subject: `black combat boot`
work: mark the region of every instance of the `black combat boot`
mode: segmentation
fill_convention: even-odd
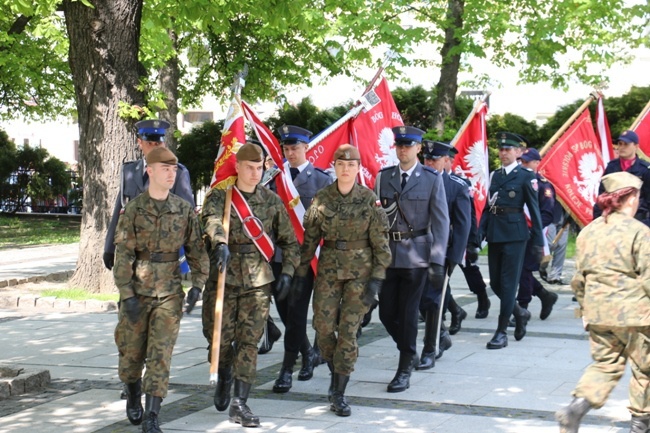
[[[647,433],[650,428],[650,414],[642,417],[632,416],[630,433]]]
[[[134,425],[141,425],[143,418],[143,408],[141,400],[142,392],[141,385],[143,380],[139,379],[135,382],[127,385],[123,388],[126,393],[126,412],[128,420]]]
[[[306,335],[300,349],[302,360],[302,366],[299,372],[298,377],[298,381],[306,381],[310,380],[313,376],[313,372],[315,367],[317,366],[316,361],[316,353],[312,347]]]
[[[335,380],[334,372],[334,368],[332,362],[327,362],[328,370],[329,368],[331,378],[330,379],[330,385],[328,391],[328,400],[331,404],[332,400],[332,397],[334,389],[334,378]]]
[[[413,368],[418,364],[417,355],[404,353],[400,353],[399,365],[395,376],[389,384],[386,390],[390,393],[402,392],[406,390],[410,387],[410,378]]]
[[[346,387],[349,380],[349,376],[337,373],[333,373],[333,389],[330,408],[337,416],[346,417],[351,415],[351,409],[347,402],[344,394],[345,394]]]
[[[454,335],[459,332],[461,328],[462,322],[467,316],[467,312],[463,309],[457,304],[452,296],[450,296],[448,307],[451,314],[451,321],[449,329],[449,334]]]
[[[583,417],[592,407],[588,401],[583,398],[574,398],[571,404],[560,410],[555,413],[555,417],[560,425],[560,433],[578,433],[580,422]]]
[[[509,316],[503,315],[499,315],[498,322],[498,326],[496,332],[492,338],[487,344],[487,349],[498,349],[505,348],[508,344],[507,335],[507,331]]]
[[[531,317],[530,312],[526,309],[522,307],[517,304],[516,303],[512,314],[515,316],[515,327],[514,334],[516,341],[522,340],[526,334],[526,326]]]
[[[262,343],[258,350],[258,354],[265,354],[271,351],[274,343],[280,339],[282,335],[282,333],[278,327],[274,323],[273,319],[269,315],[266,325],[266,329],[263,335],[262,339]]]
[[[316,339],[315,338],[313,346],[314,354],[314,365],[315,367],[326,363],[327,361],[322,357],[321,352]]]
[[[558,301],[558,296],[555,292],[551,292],[544,288],[543,287],[537,295],[541,302],[542,306],[540,314],[540,319],[544,320],[549,317],[552,311],[554,304]]]
[[[158,414],[159,414],[162,401],[162,397],[156,397],[146,393],[145,398],[145,408],[144,419],[142,425],[142,433],[163,433],[159,426],[159,421]]]
[[[231,391],[233,380],[231,368],[218,369],[218,377],[214,397],[214,405],[218,411],[225,411],[229,406],[231,398]]]
[[[286,393],[291,389],[292,385],[292,376],[293,368],[297,358],[298,354],[293,352],[285,352],[282,366],[280,371],[279,376],[276,380],[273,386],[273,393]]]
[[[258,427],[260,423],[259,417],[254,415],[246,404],[250,392],[251,384],[242,381],[238,379],[235,379],[234,384],[234,397],[230,406],[229,417],[230,421],[236,423],[240,424],[245,427]]]
[[[448,330],[443,322],[440,326],[440,337],[438,347],[438,351],[435,357],[435,359],[441,358],[445,351],[452,347],[452,341]]]
[[[482,293],[477,294],[478,305],[477,310],[475,316],[476,319],[482,319],[487,318],[489,313],[489,309],[491,305],[489,298],[485,289],[483,289]]]
[[[438,326],[439,308],[435,305],[434,307],[425,312],[425,321],[424,346],[421,355],[419,365],[416,366],[416,370],[426,370],[435,367],[435,342]]]

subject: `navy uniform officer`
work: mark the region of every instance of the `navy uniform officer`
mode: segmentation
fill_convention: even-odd
[[[535,256],[534,247],[529,239],[527,246],[517,297],[517,303],[523,308],[527,309],[533,295],[537,296],[540,300],[542,305],[540,317],[543,321],[551,314],[553,306],[556,302],[558,298],[557,294],[550,292],[534,277],[533,272],[538,271],[540,267],[540,263]],[[538,166],[541,161],[541,156],[535,148],[530,148],[525,150],[521,156],[521,163],[522,167],[530,169],[535,173],[538,183],[538,201],[543,229],[552,224],[555,204],[555,192],[553,187],[548,180],[541,176],[537,171]]]
[[[168,122],[156,119],[154,120],[144,120],[136,123],[137,133],[137,143],[141,150],[143,155],[142,159],[123,163],[120,175],[120,187],[105,240],[103,259],[105,266],[109,271],[113,268],[115,248],[114,239],[119,216],[128,202],[146,190],[148,186],[148,176],[146,172],[146,163],[145,159],[151,150],[161,146],[165,147],[164,141],[165,131],[171,126]],[[188,201],[194,210],[195,203],[190,181],[189,172],[186,167],[179,163],[176,175],[176,180],[170,192]]]
[[[310,267],[307,274],[305,284],[299,296],[292,297],[291,301],[287,298],[280,300],[274,286],[273,294],[276,302],[276,308],[285,327],[284,347],[285,351],[282,367],[272,390],[277,393],[285,393],[291,388],[293,368],[299,352],[302,358],[302,367],[298,375],[298,380],[307,380],[311,379],[318,355],[312,347],[306,334],[308,310],[313,288],[314,276],[313,271]],[[318,191],[331,184],[333,180],[325,171],[315,167],[307,160],[306,155],[309,140],[312,133],[306,129],[290,125],[284,125],[277,130],[286,161],[285,165],[289,170],[295,187],[299,194],[301,202],[306,212]],[[272,268],[277,282],[282,269],[282,254],[280,248],[276,248],[276,252],[272,264]],[[275,178],[267,186],[276,193]]]
[[[375,183],[375,191],[388,216],[390,229],[389,236],[392,259],[379,298],[379,315],[381,321],[395,342],[400,353],[399,364],[396,375],[388,386],[388,392],[401,392],[409,388],[411,371],[418,363],[417,351],[418,309],[427,280],[427,271],[440,286],[444,280],[444,269],[449,233],[449,218],[443,181],[440,173],[419,163],[417,156],[420,151],[424,131],[410,126],[393,127],[398,165],[380,170]]]
[[[450,221],[448,245],[446,255],[446,274],[451,275],[455,266],[461,263],[464,257],[471,225],[471,208],[469,190],[466,183],[456,175],[447,172],[445,168],[448,163],[451,146],[445,143],[427,140],[423,140],[423,156],[425,165],[440,172],[442,176]],[[427,284],[420,302],[420,310],[425,318],[425,327],[424,346],[417,370],[431,369],[435,364],[435,340],[439,325],[442,289],[442,285],[435,287],[431,284]],[[451,347],[451,341],[443,325],[443,329],[438,357],[442,355],[442,351]],[[447,295],[442,302],[446,304],[451,296],[448,285]]]
[[[497,136],[499,147],[499,158],[503,166],[492,173],[487,206],[482,215],[480,227],[480,239],[486,239],[488,243],[488,262],[491,287],[500,300],[500,311],[497,329],[492,339],[487,344],[487,349],[500,349],[507,346],[507,328],[510,315],[515,314],[515,339],[520,340],[526,334],[525,326],[531,314],[514,303],[522,267],[527,241],[530,239],[536,255],[541,261],[543,243],[542,225],[538,202],[537,179],[531,170],[522,167],[516,162],[526,142],[523,137],[507,132],[499,132]],[[528,208],[532,225],[529,230],[523,208],[525,203]]]
[[[626,130],[617,139],[619,157],[610,161],[603,172],[603,176],[613,173],[626,171],[636,176],[642,180],[641,191],[639,201],[639,206],[635,218],[650,227],[650,164],[646,161],[641,159],[636,155],[639,147],[639,138],[635,131],[630,130]],[[594,219],[601,216],[602,212],[598,205],[594,203],[593,214]],[[599,195],[606,191],[602,182],[599,188]]]

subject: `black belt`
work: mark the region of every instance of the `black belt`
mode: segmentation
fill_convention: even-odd
[[[366,238],[365,240],[348,241],[340,240],[324,240],[323,245],[324,248],[333,248],[339,250],[347,250],[360,249],[365,248],[370,246],[369,242]]]
[[[251,243],[252,244],[229,244],[228,247],[229,251],[232,252],[244,254],[251,253],[259,251],[259,250],[256,245]]]
[[[513,213],[521,213],[523,212],[523,208],[511,207],[507,207],[493,206],[489,208],[489,212],[496,215],[500,214]]]
[[[429,233],[429,229],[419,229],[421,230],[416,230],[405,232],[389,232],[389,239],[396,241],[400,241],[425,235]]]
[[[154,262],[173,262],[179,260],[179,251],[166,253],[162,252],[137,251],[136,252],[136,259],[140,260],[144,260]]]

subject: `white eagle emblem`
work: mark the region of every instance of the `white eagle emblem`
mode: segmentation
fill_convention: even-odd
[[[386,127],[379,132],[378,141],[379,152],[375,155],[375,159],[381,168],[399,164],[395,151],[394,140],[394,135],[391,129]]]
[[[573,179],[573,183],[577,186],[579,194],[592,205],[594,204],[598,195],[600,180],[603,170],[602,166],[599,162],[596,153],[592,152],[589,152],[582,155],[578,163],[578,168],[580,179],[574,175]]]
[[[485,200],[487,193],[488,184],[486,155],[483,140],[478,140],[471,145],[468,152],[463,159],[467,168],[465,171],[460,166],[460,165],[455,168],[455,173],[462,177],[466,177],[470,180],[472,192],[479,200]]]

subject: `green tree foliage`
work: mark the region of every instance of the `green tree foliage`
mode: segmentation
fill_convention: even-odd
[[[179,146],[177,150],[178,160],[188,168],[190,175],[191,184],[194,192],[210,185],[211,180],[214,168],[214,162],[217,156],[223,128],[225,122],[221,121],[217,122],[208,121],[192,128],[190,132],[182,136],[179,141]]]

